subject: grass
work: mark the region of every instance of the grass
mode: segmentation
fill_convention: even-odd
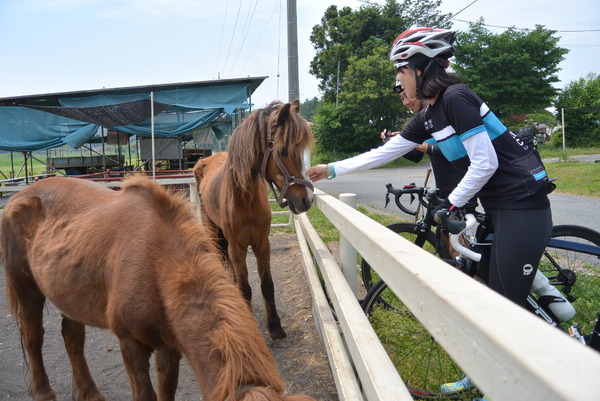
[[[542,145],[537,148],[540,154],[543,159],[558,157],[558,158],[562,158],[565,156],[563,153],[562,147],[554,147],[547,145]],[[575,155],[583,155],[600,154],[600,147],[588,147],[584,148],[566,148],[566,160]]]
[[[600,163],[568,162],[559,162],[557,163],[546,163],[547,172],[549,177],[554,178],[559,178],[556,182],[557,188],[555,193],[564,193],[585,196],[591,196],[600,197]]]

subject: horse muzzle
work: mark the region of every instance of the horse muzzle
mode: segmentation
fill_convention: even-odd
[[[305,187],[306,191],[306,196],[297,196],[296,194],[292,193],[289,194],[284,201],[289,207],[290,211],[295,214],[299,214],[305,212],[310,209],[314,201],[314,197],[313,188]],[[304,192],[302,191],[295,191],[298,192]]]

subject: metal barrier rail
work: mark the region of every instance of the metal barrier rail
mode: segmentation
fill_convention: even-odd
[[[190,201],[196,206],[198,212],[200,207],[195,179],[192,174],[181,174],[179,175],[169,175],[168,178],[161,178],[158,175],[155,181],[162,185],[185,185],[189,186]],[[288,223],[278,223],[270,225],[272,228],[287,227],[292,227],[293,223],[293,217],[291,212],[283,210],[281,211],[273,211],[271,215],[289,215]],[[95,179],[94,181],[107,187],[116,187],[120,186],[122,182],[122,178]],[[0,186],[0,194],[4,192],[8,193],[17,192],[28,186],[24,183],[12,186]],[[276,202],[276,199],[269,199],[269,202]],[[183,178],[178,178],[180,176]],[[29,184],[30,186],[33,182]],[[100,174],[104,175],[105,173]]]
[[[372,266],[377,266],[379,274],[427,329],[491,400],[600,400],[600,388],[597,384],[597,375],[600,370],[600,354],[574,340],[564,333],[550,326],[530,313],[443,262],[434,256],[387,229],[356,210],[319,190],[315,190],[316,199],[315,204],[336,227],[340,232]],[[386,363],[374,343],[381,345],[374,336],[354,295],[346,283],[340,283],[340,269],[315,233],[306,216],[302,214],[298,219],[299,240],[305,241],[321,272],[342,331],[343,349],[328,349],[328,354],[345,352],[356,370],[356,378],[350,384],[360,383],[367,401],[410,400],[409,395],[388,358]],[[342,400],[353,398],[344,398],[344,382],[337,388]],[[330,337],[323,334],[325,347],[333,346]],[[323,306],[315,305],[315,310]]]

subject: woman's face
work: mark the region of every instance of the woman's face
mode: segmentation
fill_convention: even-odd
[[[416,84],[415,75],[415,71],[411,68],[407,66],[400,68],[397,73],[396,80],[401,85],[403,89],[401,93],[400,92],[400,97],[404,105],[413,113],[418,113],[421,109],[421,103],[417,96]]]

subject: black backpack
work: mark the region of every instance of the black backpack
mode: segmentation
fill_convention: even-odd
[[[521,140],[524,144],[525,145],[531,148],[535,151],[537,151],[537,145],[536,130],[531,126],[525,127],[527,128],[522,129],[515,134],[521,139]]]

